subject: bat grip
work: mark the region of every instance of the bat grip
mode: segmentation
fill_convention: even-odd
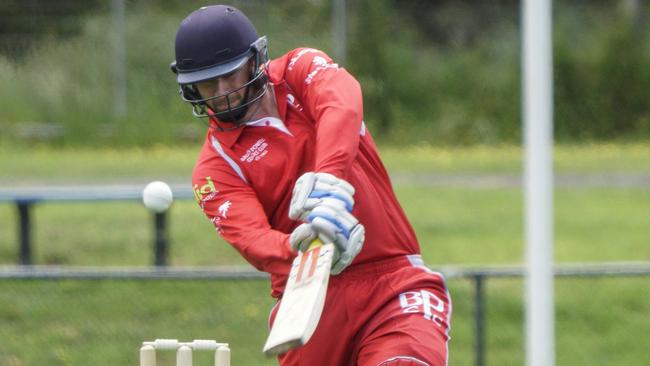
[[[312,241],[308,248],[308,251],[321,246],[323,245],[323,243],[320,239],[316,239]]]

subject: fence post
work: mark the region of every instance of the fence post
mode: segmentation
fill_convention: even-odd
[[[30,211],[32,203],[28,201],[18,201],[16,202],[19,219],[19,263],[22,265],[28,265],[32,264],[31,235],[31,222]]]
[[[162,212],[160,213],[155,213],[154,216],[154,266],[164,266],[168,265],[168,245],[166,212]]]
[[[475,366],[485,366],[484,351],[484,340],[485,336],[484,319],[484,292],[483,288],[484,276],[479,274],[474,276],[475,286],[475,304],[474,308],[475,330]]]
[[[347,53],[347,42],[346,25],[347,21],[346,0],[333,0],[332,7],[331,25],[332,41],[332,47],[334,51],[334,57],[336,58],[336,62],[340,65],[345,66]]]

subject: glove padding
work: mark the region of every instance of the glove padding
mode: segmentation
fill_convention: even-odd
[[[315,207],[322,203],[326,199],[333,199],[338,200],[343,203],[347,212],[351,212],[354,205],[354,201],[353,197],[355,190],[353,186],[344,180],[327,173],[319,173],[309,172],[302,175],[295,183],[289,209],[289,219],[308,221],[307,218]]]
[[[292,248],[294,250],[303,252],[307,250],[313,241],[318,238],[318,233],[312,228],[311,224],[307,223],[303,223],[294,229],[289,238],[289,241]]]
[[[311,243],[317,238],[326,243],[333,242],[336,247],[330,272],[333,275],[338,275],[350,264],[361,250],[365,239],[365,227],[361,224],[357,223],[349,233],[349,238],[343,241],[339,240],[331,240],[329,236],[321,232],[323,225],[323,221],[319,219],[315,223],[304,223],[298,226],[291,234],[289,240],[291,245],[294,250],[307,251]],[[329,223],[323,226],[328,226],[327,231],[329,230]]]

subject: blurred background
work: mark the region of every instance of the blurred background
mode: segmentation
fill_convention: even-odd
[[[271,57],[277,57],[295,47],[307,45],[325,50],[358,77],[364,87],[366,120],[381,141],[411,144],[421,142],[452,145],[482,143],[520,142],[520,10],[518,1],[442,1],[348,0],[343,13],[337,17],[336,0],[252,1],[231,2],[247,13],[262,34],[269,36]],[[186,106],[176,101],[176,85],[168,66],[173,58],[173,39],[180,20],[203,3],[194,1],[6,0],[0,6],[0,99],[2,143],[39,139],[58,145],[146,146],[157,143],[172,144],[194,142],[203,134],[200,127],[189,118]],[[558,1],[554,8],[556,138],[563,142],[575,142],[649,138],[650,120],[648,109],[650,77],[648,2],[637,0]],[[332,28],[342,16],[346,29]]]
[[[416,230],[426,262],[436,269],[518,266],[523,262],[521,74],[521,3],[514,0],[282,0],[227,1],[247,13],[261,35],[268,35],[271,58],[305,45],[324,50],[359,79],[363,87],[365,120],[377,142],[400,199]],[[0,268],[10,271],[18,263],[19,213],[14,202],[15,192],[41,192],[80,186],[143,188],[147,181],[159,179],[189,190],[190,173],[205,133],[204,123],[192,117],[189,106],[181,101],[169,65],[174,57],[174,35],[181,20],[205,2],[178,0],[3,0],[0,4],[0,199]],[[612,264],[627,268],[650,262],[650,2],[639,0],[567,0],[553,3],[555,172],[555,261],[560,264]],[[265,280],[24,280],[7,275],[0,278],[0,365],[136,365],[139,342],[159,338],[206,338],[231,343],[234,365],[271,365],[260,353],[266,334],[266,316],[273,303]],[[647,276],[569,277],[556,282],[557,365],[644,365],[645,345],[650,344],[650,286]],[[39,202],[32,207],[33,265],[105,268],[151,265],[152,217],[137,200],[89,201]],[[477,282],[450,275],[449,286],[455,304],[449,365],[523,365],[523,282],[517,275],[482,283],[485,298],[478,297]],[[169,213],[170,267],[247,265],[217,234],[191,199],[178,199]],[[485,322],[480,333],[476,329],[477,298],[481,300]],[[483,356],[477,356],[477,334],[484,334]]]

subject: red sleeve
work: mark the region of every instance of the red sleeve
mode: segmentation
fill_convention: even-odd
[[[193,174],[193,187],[196,198],[202,210],[215,227],[219,234],[239,252],[250,263],[259,270],[272,274],[285,274],[289,273],[291,261],[295,255],[290,246],[287,234],[272,229],[265,213],[253,189],[249,186],[220,157],[213,155],[199,160]],[[205,151],[201,154],[206,157]]]
[[[352,163],[355,159],[357,153],[363,116],[363,109],[361,88],[357,80],[344,69],[335,64],[324,52],[313,49],[298,49],[293,53],[285,75],[286,81],[315,120],[317,132],[316,141],[315,171],[330,173],[338,177],[347,179]]]

